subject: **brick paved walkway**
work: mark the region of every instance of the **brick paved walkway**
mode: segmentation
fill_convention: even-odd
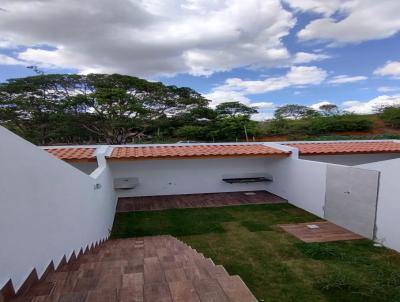
[[[288,202],[284,199],[266,191],[253,191],[249,192],[239,192],[219,193],[197,194],[176,195],[156,196],[135,197],[119,198],[117,208],[117,212],[149,211],[154,210],[160,210],[174,208],[191,208],[214,207],[237,205],[259,204],[278,203]]]
[[[25,294],[13,301],[37,302],[41,301],[58,302],[106,302],[139,302],[256,302],[256,299],[239,276],[230,276],[221,265],[215,265],[211,259],[207,258],[182,242],[171,236],[155,236],[140,238],[109,240],[92,252],[81,256],[69,263],[61,265],[57,270],[49,273],[46,278],[35,285]]]

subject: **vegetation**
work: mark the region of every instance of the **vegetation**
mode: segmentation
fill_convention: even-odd
[[[47,75],[40,74],[36,76],[10,80],[6,83],[0,84],[0,123],[25,138],[37,144],[70,143],[94,143],[123,144],[147,139],[154,140],[182,136],[188,139],[226,139],[230,140],[244,137],[246,133],[245,127],[249,128],[249,133],[253,134],[254,122],[250,120],[250,115],[258,111],[254,108],[235,102],[221,104],[214,110],[208,107],[209,101],[190,88],[179,88],[175,86],[166,86],[161,83],[151,82],[134,77],[115,74],[110,75],[102,74],[78,75],[61,74]]]
[[[400,107],[387,107],[383,109],[381,115],[382,120],[389,126],[395,128],[400,128]]]
[[[274,115],[276,119],[292,119],[296,120],[313,117],[320,115],[317,111],[309,107],[302,105],[292,104],[288,104],[290,105],[285,105],[277,108],[275,111]]]
[[[117,144],[163,142],[173,143],[179,140],[216,141],[251,141],[258,137],[283,135],[297,139],[349,132],[369,132],[377,122],[369,116],[352,114],[340,111],[336,105],[328,104],[323,105],[317,110],[303,105],[289,104],[277,108],[273,119],[262,122],[251,121],[251,116],[257,113],[257,108],[248,106],[236,101],[225,102],[211,109],[209,101],[199,93],[189,88],[163,85],[162,83],[151,82],[134,77],[116,74],[109,75],[103,74],[78,75],[64,74],[44,75],[36,69],[37,76],[9,80],[0,84],[0,124],[36,144],[46,145],[59,144],[94,144],[98,143]],[[400,128],[400,107],[380,108],[378,116],[388,127]]]
[[[310,135],[317,135],[329,133],[352,131],[368,131],[372,129],[373,123],[368,116],[349,114],[341,114],[343,115],[321,116],[316,115],[311,117],[296,119],[286,119],[280,118],[265,122],[263,126],[266,134],[277,135],[299,134]]]
[[[302,210],[287,204],[271,204],[214,208],[190,209],[178,209],[148,212],[120,213],[116,215],[112,232],[113,238],[167,234],[176,236],[207,256],[213,259],[215,263],[224,265],[230,274],[239,274],[259,300],[275,302],[295,301],[320,302],[325,301],[358,302],[400,301],[400,255],[387,249],[373,246],[373,242],[365,240],[325,243],[303,243],[277,227],[276,224],[295,223],[315,221],[316,217]]]
[[[345,140],[376,140],[393,139],[400,140],[400,134],[384,134],[380,135],[332,135],[316,136],[304,137],[301,139],[306,141],[310,140],[320,140],[324,141]]]

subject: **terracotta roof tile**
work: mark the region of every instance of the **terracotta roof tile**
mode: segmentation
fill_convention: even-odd
[[[48,152],[54,156],[60,159],[65,160],[77,161],[82,160],[94,160],[95,158],[95,148],[52,148],[50,149],[44,149]]]
[[[389,141],[379,141],[375,142],[340,142],[318,143],[301,143],[287,144],[287,145],[298,148],[300,155],[322,155],[355,154],[382,153],[400,153],[400,143]]]
[[[235,145],[205,145],[171,146],[154,146],[132,147],[115,147],[109,157],[111,159],[143,159],[166,158],[182,158],[205,157],[224,157],[247,156],[289,156],[290,152],[284,151],[259,144],[247,145],[242,145],[239,144]]]

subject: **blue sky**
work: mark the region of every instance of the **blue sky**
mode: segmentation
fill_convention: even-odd
[[[371,0],[250,0],[246,1],[158,0],[136,1],[122,0],[117,3],[89,0],[55,0],[21,1],[3,0],[0,7],[0,81],[34,74],[25,66],[36,65],[47,73],[69,73],[114,72],[133,75],[173,85],[190,87],[203,94],[212,101],[213,106],[223,101],[236,100],[261,108],[257,119],[269,118],[277,106],[290,103],[304,104],[316,108],[324,102],[334,103],[344,109],[358,113],[369,113],[377,106],[384,104],[400,104],[400,20],[397,13],[400,9],[400,2],[396,0],[375,1]]]

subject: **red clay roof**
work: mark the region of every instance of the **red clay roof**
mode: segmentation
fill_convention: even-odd
[[[285,151],[262,145],[238,145],[201,145],[179,146],[154,146],[132,147],[117,147],[113,148],[112,154],[107,158],[112,159],[138,159],[179,158],[212,157],[236,157],[245,156],[249,157],[254,156],[289,156],[290,152]]]
[[[393,142],[389,141],[382,142],[381,140],[377,142],[340,142],[318,143],[301,143],[287,144],[290,146],[298,148],[300,155],[329,155],[352,154],[360,154],[383,153],[400,153],[400,143]]]
[[[95,148],[54,148],[50,149],[44,149],[48,152],[54,156],[60,159],[69,161],[79,161],[94,160],[95,158]]]

